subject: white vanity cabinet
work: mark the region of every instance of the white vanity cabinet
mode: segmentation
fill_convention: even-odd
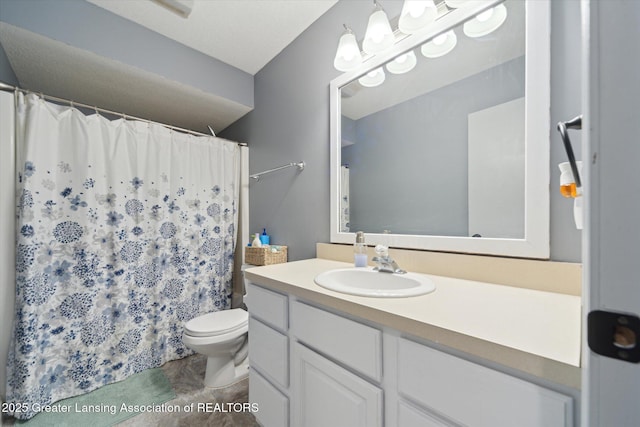
[[[249,309],[249,358],[250,368],[249,381],[250,385],[249,400],[258,405],[259,410],[253,414],[263,427],[289,427],[289,377],[290,369],[289,364],[288,309],[288,296],[259,287],[248,284],[246,302]]]
[[[400,332],[379,327],[370,322],[340,313],[295,297],[249,283],[247,304],[250,314],[249,339],[249,355],[251,367],[249,400],[260,405],[256,417],[263,426],[320,427],[331,426],[360,427],[446,427],[467,426],[570,427],[574,425],[572,397],[435,349],[406,337]]]
[[[249,334],[250,383],[249,398],[252,403],[258,403],[259,409],[254,415],[264,427],[277,426],[334,427],[383,427],[383,389],[378,383],[382,377],[382,330],[353,321],[250,283],[247,287],[247,305],[250,313]]]

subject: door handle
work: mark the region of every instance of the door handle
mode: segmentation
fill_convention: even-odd
[[[596,353],[605,356],[633,363],[640,363],[640,344],[638,340],[640,337],[640,319],[637,315],[596,310],[589,313],[587,317],[587,322],[588,344],[590,349]]]

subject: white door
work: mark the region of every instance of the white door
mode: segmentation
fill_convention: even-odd
[[[583,249],[585,283],[584,290],[585,314],[600,311],[613,312],[612,323],[603,327],[604,343],[612,355],[623,360],[598,355],[586,346],[586,333],[583,359],[582,424],[586,426],[623,427],[640,426],[640,364],[628,361],[640,353],[639,334],[633,332],[635,317],[640,315],[640,4],[638,0],[583,0],[583,32],[585,43],[583,70],[583,99],[584,113],[583,130],[586,147],[584,162],[586,167],[585,200],[587,205]],[[583,329],[593,334],[597,323]]]

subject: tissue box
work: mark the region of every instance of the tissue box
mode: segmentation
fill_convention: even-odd
[[[287,246],[276,245],[272,245],[267,247],[245,247],[245,263],[249,264],[262,266],[287,262]]]

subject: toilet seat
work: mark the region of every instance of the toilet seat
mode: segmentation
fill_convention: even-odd
[[[247,325],[248,321],[248,314],[245,310],[239,309],[229,309],[205,314],[192,319],[185,324],[184,330],[184,334],[196,337],[205,337],[216,336],[233,332],[241,329]]]

